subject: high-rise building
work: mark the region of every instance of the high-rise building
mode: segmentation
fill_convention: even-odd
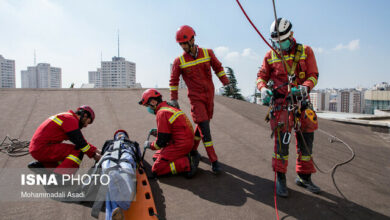
[[[0,57],[0,88],[15,88],[15,61],[13,60],[5,59],[1,54]]]
[[[49,66],[51,65],[47,63],[40,63],[36,65],[38,66],[27,67],[27,70],[22,70],[21,73],[21,80],[22,84],[21,87],[24,88],[61,88],[62,82],[62,73],[61,68],[53,67]]]
[[[372,114],[374,114],[374,110],[376,109],[381,110],[390,110],[390,91],[388,90],[369,90],[364,93],[365,104],[365,113]]]
[[[364,98],[364,96],[361,91],[357,91],[357,90],[352,89],[350,90],[344,90],[340,91],[337,97],[337,111],[341,112],[352,113],[362,113]]]
[[[313,91],[309,93],[310,97],[310,100],[313,105],[314,110],[319,111],[328,111],[329,109],[330,93],[329,93],[325,91]]]
[[[101,68],[98,68],[97,71],[90,71],[88,72],[89,78],[89,84],[94,84],[95,89],[96,88],[100,88],[102,87],[101,74]]]
[[[101,64],[100,74],[101,78],[101,87],[106,88],[135,88],[136,84],[136,64],[133,62],[127,61],[122,57],[113,57],[111,61],[102,61]]]

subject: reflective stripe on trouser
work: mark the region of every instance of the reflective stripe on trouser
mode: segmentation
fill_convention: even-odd
[[[303,133],[308,148],[310,152],[307,152],[306,148],[299,133],[295,133],[297,143],[296,148],[298,154],[296,164],[296,172],[298,173],[307,174],[316,172],[312,159],[311,154],[312,150],[314,133]],[[289,149],[289,145],[284,144],[282,143],[283,137],[285,133],[280,131],[280,141],[276,132],[275,134],[275,138],[274,153],[272,160],[272,168],[278,172],[285,173],[287,172],[288,161]]]
[[[55,173],[64,174],[72,174],[76,173],[80,165],[83,155],[83,154],[80,150],[74,151],[74,152],[70,154],[58,165],[54,171]]]
[[[278,136],[278,132],[275,132],[275,140],[274,151],[272,160],[272,164],[273,170],[281,173],[285,173],[287,172],[289,149],[289,145],[283,144],[283,137],[285,133],[284,132],[280,132]]]
[[[316,171],[312,158],[312,153],[314,137],[314,132],[309,132],[311,133],[302,133],[303,136],[307,146],[307,149],[305,146],[300,133],[295,133],[296,139],[297,156],[296,165],[296,172],[300,174],[308,174],[315,173]]]
[[[159,156],[152,166],[152,172],[159,176],[161,175],[172,174],[176,174],[190,171],[190,163],[188,157],[186,156],[181,157],[173,161],[170,161],[165,159],[161,156]]]
[[[209,121],[204,121],[198,124],[201,135],[203,142],[205,148],[210,161],[212,163],[218,160],[218,158],[215,151],[213,142],[212,141],[210,129]]]
[[[71,144],[62,143],[54,144],[46,145],[48,144],[41,144],[34,142],[30,144],[30,153],[34,159],[38,160],[39,162],[43,163],[46,168],[71,168],[71,169],[80,167],[74,161],[69,159],[70,161],[66,162],[66,158],[70,155],[75,155],[81,161],[84,154],[79,150],[75,150],[75,145]]]

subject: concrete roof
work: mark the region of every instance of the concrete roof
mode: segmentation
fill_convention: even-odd
[[[266,107],[218,96],[215,99],[214,117],[211,124],[211,130],[217,153],[225,173],[215,177],[211,172],[203,147],[199,148],[204,158],[196,177],[189,180],[181,176],[166,177],[150,181],[159,215],[168,219],[275,219],[273,191],[274,187],[274,174],[271,168],[271,158],[273,150],[273,142],[270,138],[269,126],[263,120],[267,111]],[[336,183],[348,200],[343,199],[334,187],[330,174],[317,173],[313,175],[313,181],[324,190],[320,195],[311,194],[294,184],[295,174],[295,140],[290,145],[290,164],[288,168],[287,181],[291,196],[287,199],[277,198],[280,219],[390,219],[390,165],[389,161],[390,149],[389,134],[374,131],[370,127],[341,123],[320,119],[320,129],[338,137],[347,143],[354,149],[356,156],[352,162],[337,169],[335,176]],[[87,140],[96,146],[101,147],[106,139],[111,139],[114,131],[119,128],[127,130],[133,140],[143,143],[149,129],[155,127],[155,118],[137,103],[143,89],[65,89],[61,90],[11,89],[0,89],[0,139],[7,135],[25,140],[29,140],[40,123],[51,115],[72,109],[82,104],[87,104],[92,106],[96,114],[96,121],[83,132]],[[71,204],[54,201],[31,202],[23,201],[4,201],[0,199],[0,219],[93,219],[90,215],[90,208],[75,204]],[[351,154],[342,144],[329,142],[329,137],[319,130],[315,136],[314,158],[321,170],[329,170],[334,164],[347,160]],[[0,153],[0,182],[6,180],[5,170],[15,168],[25,168],[28,162],[33,160],[30,155],[14,158]],[[179,102],[184,112],[189,115],[190,107],[185,90],[180,90]],[[86,157],[82,163],[82,167],[88,168],[94,163]],[[151,164],[152,151],[146,153],[146,161]],[[0,196],[8,189],[3,184],[0,188]],[[169,96],[168,90],[161,90],[165,99]],[[104,220],[104,213],[99,217]]]

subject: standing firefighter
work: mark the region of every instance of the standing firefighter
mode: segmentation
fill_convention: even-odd
[[[316,172],[312,158],[312,153],[314,134],[314,130],[318,129],[317,119],[314,112],[311,108],[311,104],[308,98],[309,93],[317,83],[318,75],[318,70],[314,54],[312,50],[309,46],[298,44],[293,37],[292,24],[287,20],[281,17],[277,21],[277,27],[274,21],[270,29],[273,46],[282,55],[286,64],[284,68],[283,60],[272,50],[266,53],[262,66],[258,73],[257,83],[257,87],[261,92],[263,104],[269,104],[272,97],[272,109],[270,113],[271,128],[275,137],[274,153],[272,161],[273,168],[277,173],[277,194],[282,197],[287,197],[288,193],[285,174],[287,170],[289,149],[289,145],[292,127],[296,128],[295,129],[297,156],[296,167],[297,177],[295,181],[297,185],[301,186],[314,193],[320,192],[320,188],[311,182],[311,174]],[[273,85],[268,88],[267,84],[269,80],[273,80]]]
[[[173,64],[170,81],[171,100],[171,104],[179,108],[178,101],[178,87],[180,74],[188,87],[188,95],[191,105],[191,114],[194,121],[197,124],[195,130],[195,139],[192,154],[198,154],[197,149],[201,139],[202,139],[212,166],[212,171],[217,174],[221,171],[212,140],[210,129],[210,121],[213,115],[214,101],[214,85],[212,80],[211,67],[224,86],[229,84],[229,81],[221,64],[214,54],[213,50],[198,47],[195,43],[195,32],[190,26],[184,25],[179,28],[176,33],[176,42],[179,43],[184,51],[183,55],[175,59]]]
[[[86,127],[94,121],[95,115],[91,107],[84,105],[77,109],[76,113],[71,110],[70,111],[51,116],[42,123],[35,132],[31,140],[29,151],[32,157],[39,161],[32,162],[27,166],[30,168],[55,168],[53,173],[62,174],[70,174],[76,172],[83,158],[84,154],[97,161],[101,158],[100,152],[97,148],[90,144],[85,140],[81,131],[82,128]],[[61,143],[66,140],[70,140],[73,144]]]
[[[143,148],[149,148],[153,150],[158,150],[155,154],[154,158],[156,159],[152,167],[152,171],[155,175],[159,175],[185,173],[186,177],[190,178],[195,175],[199,161],[199,155],[190,156],[194,140],[193,128],[187,117],[182,111],[167,104],[166,101],[162,101],[162,96],[156,89],[148,89],[143,93],[142,98],[139,104],[147,107],[148,112],[156,115],[157,130],[153,129],[149,133],[158,137],[154,142],[146,141]]]

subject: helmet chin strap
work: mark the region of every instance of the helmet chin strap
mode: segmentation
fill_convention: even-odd
[[[79,122],[79,129],[82,129],[83,128],[83,124],[82,121],[84,117],[84,113],[85,115],[84,111],[80,117]]]

